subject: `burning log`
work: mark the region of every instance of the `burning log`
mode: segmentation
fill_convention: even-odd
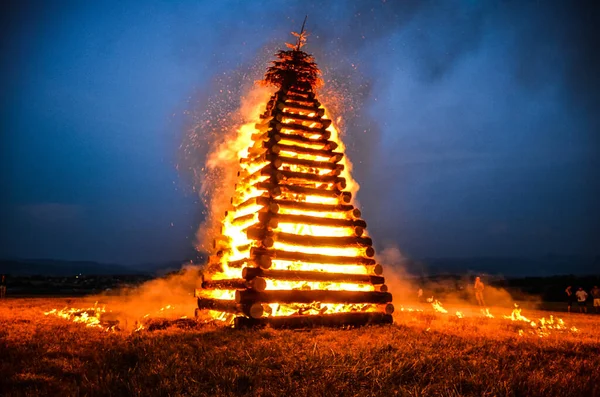
[[[281,123],[275,120],[271,122],[271,125],[274,130],[279,132],[292,131],[297,134],[298,133],[303,133],[310,137],[316,135],[320,135],[321,139],[330,139],[331,135],[330,131],[323,127],[309,127],[301,124],[291,123]]]
[[[283,156],[279,156],[279,160],[284,164],[297,165],[318,169],[326,169],[340,172],[344,170],[344,165],[335,163],[295,158]]]
[[[279,214],[272,217],[280,223],[288,223],[299,224],[314,225],[338,227],[357,227],[366,228],[366,223],[364,220],[352,219],[321,218],[319,217],[303,215],[295,215]]]
[[[269,149],[272,154],[278,154],[282,152],[286,152],[290,153],[312,155],[318,157],[328,158],[330,162],[337,163],[343,158],[343,154],[339,152],[334,152],[329,149],[317,149],[296,145],[291,145],[283,144],[273,141],[262,141],[262,148]]]
[[[315,116],[311,116],[292,113],[284,111],[277,111],[273,116],[276,120],[285,124],[287,123],[283,120],[306,122],[312,122],[321,124],[325,128],[329,127],[331,123],[331,120],[323,119],[319,117]]]
[[[273,134],[271,137],[275,142],[286,141],[292,142],[294,144],[305,144],[313,146],[320,146],[322,150],[334,150],[338,147],[337,143],[322,138],[318,139],[309,138],[302,135],[287,133],[280,133],[278,134]]]
[[[392,297],[390,293],[385,292],[367,291],[307,290],[270,290],[259,292],[252,290],[236,290],[235,295],[235,302],[242,304],[251,304],[259,302],[264,303],[309,303],[313,302],[350,304],[355,303],[370,303],[377,304],[388,303],[392,301]]]
[[[240,328],[263,327],[267,325],[275,329],[286,328],[290,329],[299,328],[326,327],[332,327],[351,326],[355,327],[378,324],[393,324],[393,317],[389,314],[377,312],[347,312],[345,313],[323,314],[306,316],[302,315],[294,316],[272,317],[264,317],[257,319],[238,317],[234,320],[234,328]]]
[[[262,317],[264,310],[261,304],[257,303],[254,303],[246,305],[242,305],[230,300],[223,300],[204,298],[199,297],[197,300],[198,308],[203,311],[204,309],[236,314],[242,314],[252,318],[258,318]]]
[[[286,244],[311,246],[320,247],[324,246],[331,247],[341,247],[364,246],[372,246],[372,239],[368,237],[335,237],[317,236],[299,235],[281,232],[278,232],[274,234],[278,241]]]
[[[378,276],[358,274],[332,273],[325,272],[307,271],[270,270],[250,267],[245,267],[242,271],[242,277],[247,280],[251,280],[257,277],[269,278],[273,279],[294,281],[298,280],[320,282],[339,282],[362,283],[377,285],[383,285],[385,281],[384,277]],[[388,292],[382,291],[379,292]]]
[[[267,191],[274,197],[279,197],[283,191],[295,194],[305,195],[307,196],[311,195],[325,197],[338,198],[341,203],[350,203],[352,196],[350,192],[345,192],[338,189],[311,188],[294,185],[277,185],[267,182],[259,182],[254,185],[255,189]]]
[[[238,279],[203,280],[201,284],[201,288],[204,289],[232,290],[235,289],[240,290],[249,288],[253,289],[257,291],[264,291],[266,288],[266,281],[261,277],[256,277],[251,280],[245,279],[246,278]]]
[[[282,111],[286,109],[294,109],[302,111],[307,111],[310,113],[314,113],[320,117],[324,116],[325,109],[318,106],[312,105],[313,106],[302,105],[298,103],[288,102],[277,102],[276,108]]]
[[[263,256],[267,256],[277,260],[321,264],[346,265],[375,265],[375,260],[370,258],[359,257],[354,257],[334,256],[318,254],[310,254],[299,252],[279,250],[263,250],[253,247],[250,251],[250,255],[254,257]]]

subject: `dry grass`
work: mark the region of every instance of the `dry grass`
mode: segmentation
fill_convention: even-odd
[[[527,326],[499,319],[486,319],[469,312],[460,320],[454,316],[428,313],[396,313],[396,325],[346,330],[319,329],[304,331],[247,330],[240,331],[204,325],[191,329],[170,328],[152,332],[106,332],[43,315],[43,311],[67,305],[85,307],[88,303],[81,299],[11,299],[0,302],[0,396],[34,395],[245,395],[462,395],[595,396],[600,394],[600,316],[561,314],[569,326],[576,326],[580,332],[557,331],[543,338],[526,333],[523,337],[518,336],[518,329],[527,330]],[[524,314],[533,319],[543,314],[529,311]],[[499,318],[507,309],[491,309]]]

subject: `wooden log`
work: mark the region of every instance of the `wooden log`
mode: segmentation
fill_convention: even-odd
[[[301,124],[295,123],[281,123],[275,120],[271,124],[272,128],[277,131],[281,131],[283,133],[287,133],[287,131],[292,131],[295,133],[303,133],[309,136],[320,135],[322,139],[329,139],[332,133],[323,127],[311,127],[305,126]]]
[[[275,119],[285,124],[287,124],[282,120],[286,119],[294,121],[308,122],[321,123],[321,117],[316,115],[314,116],[310,116],[293,113],[282,111],[277,111],[274,115]]]
[[[216,289],[220,290],[225,289],[225,290],[240,289],[244,289],[248,288],[248,284],[246,279],[223,279],[221,280],[203,280],[201,284],[201,289]]]
[[[330,273],[317,271],[299,271],[277,270],[268,270],[250,267],[245,267],[242,271],[242,276],[244,279],[251,280],[257,277],[269,278],[278,280],[297,281],[330,282],[339,282],[360,283],[376,285],[384,285],[385,277],[363,274]]]
[[[266,288],[266,282],[264,278],[260,277],[256,277],[251,280],[245,279],[233,279],[211,280],[203,280],[201,284],[201,288],[204,289],[230,290],[237,289],[245,289],[250,288],[259,291],[264,291]]]
[[[262,168],[258,170],[252,174],[246,177],[241,179],[241,184],[247,185],[251,185],[262,179],[264,180],[264,177],[270,177],[274,184],[284,179],[282,172],[275,168],[271,164],[267,164]]]
[[[250,249],[250,257],[265,256],[276,260],[305,262],[306,263],[341,265],[368,265],[366,266],[376,265],[376,261],[371,258],[367,258],[360,256],[354,257],[338,256],[334,256],[318,254],[310,254],[298,252],[279,250],[262,250],[255,247]]]
[[[284,164],[294,165],[298,165],[311,168],[324,169],[339,171],[340,172],[344,170],[344,165],[328,162],[311,160],[307,159],[301,159],[284,156],[278,156],[279,160]]]
[[[286,109],[294,109],[311,113],[314,113],[319,116],[323,116],[325,112],[325,109],[314,105],[304,105],[290,101],[282,101],[276,103],[276,108],[282,111]]]
[[[272,202],[277,204],[281,208],[287,208],[317,212],[336,212],[340,211],[344,212],[348,212],[353,215],[355,209],[353,205],[347,204],[323,204],[315,203],[301,202],[289,200],[276,199]],[[360,218],[360,210],[359,212],[359,216],[354,218]]]
[[[345,178],[340,177],[333,175],[321,175],[309,173],[298,172],[283,170],[279,170],[267,165],[253,174],[243,180],[244,183],[251,184],[260,178],[265,176],[270,177],[273,183],[288,180],[297,180],[304,181],[336,184],[340,190],[345,188],[346,184]]]
[[[264,208],[265,206],[269,206],[272,202],[270,198],[265,196],[259,196],[257,197],[253,197],[239,204],[234,208],[236,212],[241,211],[250,207],[255,206],[260,206]]]
[[[239,329],[270,326],[275,329],[291,329],[321,327],[333,327],[350,326],[355,327],[380,324],[393,324],[393,318],[391,314],[376,312],[347,312],[343,313],[326,314],[312,315],[303,315],[272,317],[263,317],[256,319],[241,317],[236,317],[234,321],[234,328]]]
[[[270,237],[273,236],[274,232],[270,230],[267,229],[261,225],[255,225],[257,226],[252,226],[245,229],[244,230],[248,239],[257,240],[262,240],[266,238],[266,237]]]
[[[299,235],[290,233],[278,232],[273,236],[277,241],[285,244],[322,247],[334,247],[338,248],[347,247],[360,246],[365,247],[372,246],[372,239],[368,237],[358,237],[354,236],[344,237],[315,236],[309,235]]]
[[[199,310],[211,310],[236,314],[243,314],[251,318],[258,318],[262,317],[264,310],[261,304],[257,303],[246,305],[242,305],[230,300],[222,300],[198,297],[197,302]]]
[[[320,116],[308,116],[286,112],[278,112],[274,115],[274,119],[284,124],[298,124],[298,121],[303,122],[320,124],[322,128],[328,128],[331,124],[333,120],[321,118]],[[282,120],[287,119],[287,123]]]
[[[283,191],[295,194],[306,195],[311,195],[323,197],[338,198],[343,203],[349,203],[351,200],[351,192],[344,192],[338,189],[309,188],[295,185],[277,185],[267,182],[259,182],[253,185],[257,190],[265,190],[270,192],[271,196],[276,197],[280,196]]]
[[[287,223],[302,224],[326,226],[339,227],[355,227],[366,228],[366,223],[364,220],[352,219],[340,219],[302,215],[296,215],[278,214],[273,216],[273,219],[276,219],[280,225],[280,223]]]
[[[235,290],[235,302],[242,304],[265,303],[310,303],[314,302],[327,303],[352,304],[357,303],[369,303],[380,304],[392,302],[392,295],[386,292],[366,291],[339,291],[317,290],[274,290],[259,292],[252,290]]]
[[[304,154],[327,158],[330,162],[338,162],[343,158],[343,154],[339,152],[334,152],[328,149],[316,149],[295,145],[289,145],[278,143],[274,141],[262,141],[263,148],[270,150],[270,152],[274,154],[278,154],[282,152],[289,152],[297,154]],[[339,160],[333,161],[333,160],[339,158]]]
[[[380,264],[377,264],[373,265],[367,266],[368,271],[373,274],[380,276],[383,274],[383,268]]]
[[[280,170],[281,176],[283,181],[289,180],[306,181],[310,182],[329,183],[334,184],[339,190],[343,190],[346,186],[346,182],[345,178],[334,175],[321,175],[309,173],[289,171],[285,170]]]
[[[236,260],[234,261],[230,261],[228,262],[228,266],[231,268],[240,268],[247,264],[248,263],[248,259],[247,258],[243,258],[243,259]],[[250,248],[248,245],[248,249]]]
[[[320,102],[317,100],[313,98],[314,99],[309,99],[309,98],[291,93],[286,93],[286,94],[279,96],[277,100],[285,102],[291,101],[299,103],[303,103],[307,104],[311,106],[321,106]]]
[[[284,95],[287,97],[294,95],[310,100],[314,99],[315,95],[313,92],[306,91],[305,89],[298,87],[290,87]]]
[[[266,151],[265,151],[255,156],[243,158],[239,159],[241,164],[246,164],[250,166],[264,164],[266,166],[268,162],[274,168],[281,168],[282,162],[277,155],[274,155]],[[238,176],[249,176],[243,174],[243,170],[238,172]]]
[[[271,139],[277,142],[284,141],[289,141],[295,143],[303,145],[305,144],[310,145],[319,146],[323,149],[334,150],[339,146],[334,142],[327,139],[319,138],[316,139],[307,137],[301,134],[279,132],[271,135],[270,139]]]
[[[256,215],[253,213],[251,213],[246,215],[238,217],[237,217],[232,220],[232,224],[236,226],[242,225],[251,221],[255,218]]]

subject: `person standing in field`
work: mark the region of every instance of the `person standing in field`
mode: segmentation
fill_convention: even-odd
[[[587,309],[586,302],[588,295],[586,291],[584,291],[582,287],[579,287],[578,291],[576,293],[579,308],[579,312],[581,313],[583,312],[587,313]]]
[[[0,299],[4,299],[6,295],[6,275],[2,274],[0,277]]]
[[[485,303],[483,297],[483,291],[485,287],[483,282],[481,281],[480,277],[476,277],[474,286],[475,294],[476,299],[479,306],[485,306]]]
[[[570,285],[566,288],[565,292],[567,296],[568,312],[569,314],[571,311],[571,307],[572,309],[573,302],[575,302],[576,298],[575,294],[572,290],[572,286]]]
[[[600,313],[600,288],[597,287],[599,286],[594,286],[592,290],[591,289],[591,294],[593,298],[593,306],[596,313],[596,314]]]

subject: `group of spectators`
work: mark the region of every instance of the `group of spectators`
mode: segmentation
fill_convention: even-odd
[[[588,299],[591,293],[591,299],[593,303],[593,307],[596,313],[600,313],[600,289],[597,285],[593,287],[589,294],[581,287],[578,288],[576,292],[573,292],[573,288],[570,284],[565,291],[567,298],[568,312],[570,313],[573,305],[576,301],[579,308],[579,313],[587,313],[587,305]]]

